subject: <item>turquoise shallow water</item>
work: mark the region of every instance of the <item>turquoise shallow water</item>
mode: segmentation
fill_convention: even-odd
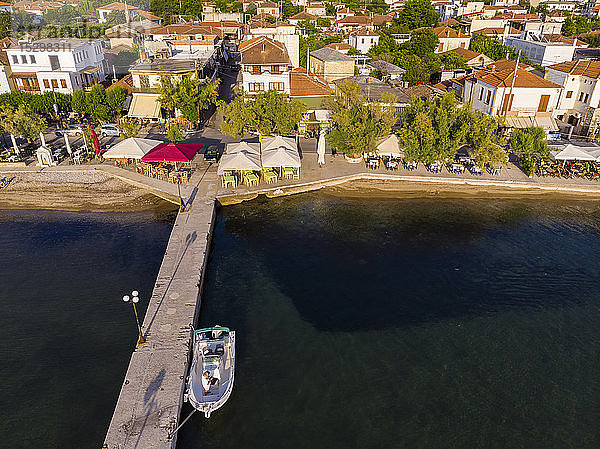
[[[141,296],[140,306],[144,313],[161,262],[173,221],[172,216],[148,212],[138,213],[88,213],[37,211],[0,211],[0,259],[3,265],[0,274],[0,448],[95,448],[102,444],[137,335],[132,309],[119,298],[137,288]]]
[[[227,404],[207,421],[197,414],[179,433],[178,449],[262,447],[393,448],[592,448],[600,447],[600,358],[598,354],[600,339],[600,203],[588,201],[538,200],[344,199],[321,193],[242,204],[220,210],[200,318],[201,325],[224,324],[237,330],[237,365],[235,391]]]

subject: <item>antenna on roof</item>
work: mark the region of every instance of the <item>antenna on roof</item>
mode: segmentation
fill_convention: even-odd
[[[515,68],[511,84],[511,87],[509,91],[508,99],[504,109],[504,115],[505,117],[508,111],[508,110],[511,106],[513,95],[513,90],[516,78],[517,78],[518,74],[518,67],[521,54],[521,49],[519,49],[517,59],[515,64]]]

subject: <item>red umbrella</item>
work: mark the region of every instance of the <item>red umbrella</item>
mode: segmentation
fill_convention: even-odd
[[[95,153],[96,157],[100,157],[100,146],[99,141],[95,132],[93,124],[89,126],[90,129],[94,147],[95,147]]]
[[[203,144],[184,144],[171,142],[169,143],[162,143],[152,149],[141,158],[142,161],[169,162],[190,162],[193,158],[203,146]]]

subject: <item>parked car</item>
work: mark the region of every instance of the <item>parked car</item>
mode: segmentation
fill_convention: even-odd
[[[113,136],[119,137],[120,135],[120,131],[117,125],[118,124],[105,124],[101,126],[100,133],[102,137]]]
[[[219,151],[216,145],[210,145],[206,150],[204,154],[204,161],[212,163],[214,162],[214,163],[218,162],[220,155]]]
[[[83,135],[83,130],[80,125],[69,125],[65,128],[60,128],[56,130],[55,131],[55,135],[60,137],[65,135],[72,136]]]

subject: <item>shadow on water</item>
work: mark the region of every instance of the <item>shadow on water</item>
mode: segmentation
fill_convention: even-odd
[[[570,206],[553,211],[557,216],[551,220],[539,217],[545,213],[528,201],[392,200],[362,201],[318,198],[309,207],[303,202],[282,199],[253,203],[252,208],[244,206],[224,210],[226,231],[242,238],[249,248],[260,252],[268,275],[283,293],[291,298],[302,317],[321,331],[351,331],[375,329],[493,313],[513,307],[521,310],[563,306],[570,302],[586,301],[587,296],[572,297],[569,277],[576,278],[590,292],[598,272],[580,257],[599,249],[597,221],[599,208],[594,204],[582,210],[589,220],[581,221],[582,209]],[[554,250],[557,238],[561,239],[562,258]],[[578,227],[577,232],[564,235],[564,231],[572,231],[574,216]],[[487,254],[490,248],[494,249],[494,255]]]
[[[196,415],[179,431],[178,449],[260,447],[356,449],[391,447],[468,449],[519,447],[554,448],[558,447],[597,448],[600,443],[596,424],[600,416],[598,401],[600,322],[597,287],[600,282],[599,206],[594,202],[504,200],[340,199],[320,193],[224,207],[218,214],[198,325],[224,324],[236,330],[236,379],[232,397],[209,420]]]

